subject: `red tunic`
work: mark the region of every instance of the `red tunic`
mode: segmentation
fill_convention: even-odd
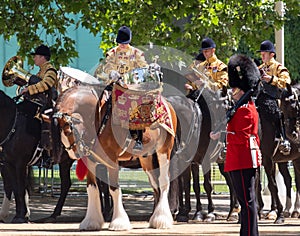
[[[258,135],[259,116],[253,101],[249,101],[248,103],[238,108],[232,119],[231,119],[227,125],[227,149],[225,165],[225,171],[230,171],[243,169],[254,168],[260,166],[260,162],[258,154],[256,158],[257,166],[253,165],[250,147],[250,136],[253,135],[256,139],[258,147],[260,143]]]

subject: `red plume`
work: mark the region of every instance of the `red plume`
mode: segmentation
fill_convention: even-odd
[[[86,158],[87,157],[83,157],[77,161],[76,172],[77,177],[81,182],[84,179],[88,172],[88,169],[85,163],[87,161]]]

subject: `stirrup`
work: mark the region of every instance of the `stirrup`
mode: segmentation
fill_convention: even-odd
[[[143,145],[141,141],[140,140],[136,140],[135,145],[134,143],[133,151],[141,151],[143,149]]]

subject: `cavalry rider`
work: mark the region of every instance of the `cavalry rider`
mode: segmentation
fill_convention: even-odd
[[[278,102],[280,98],[282,90],[286,88],[286,84],[290,84],[291,82],[289,72],[286,67],[285,67],[277,61],[275,60],[276,54],[274,46],[272,42],[268,40],[266,40],[261,43],[260,50],[256,51],[261,53],[262,64],[259,67],[261,74],[262,85],[257,98],[256,103],[260,115],[262,130],[262,139],[269,138],[264,136],[264,133],[268,133],[270,135],[267,130],[273,134],[273,137],[277,137],[280,139],[279,148],[280,152],[285,155],[289,154],[291,149],[290,144],[286,137],[283,120],[282,113],[279,107]],[[264,148],[270,148],[261,146],[263,154],[264,152]],[[278,130],[274,130],[274,123]]]
[[[41,140],[40,147],[45,148],[49,152],[51,148],[50,141],[50,126],[47,122],[42,119],[41,114],[54,107],[53,101],[57,98],[57,88],[58,82],[57,71],[53,65],[50,62],[51,53],[49,47],[42,44],[36,48],[34,52],[30,54],[34,56],[34,64],[40,68],[38,73],[36,75],[32,75],[29,80],[28,86],[23,89],[21,93],[25,98],[24,102],[19,104],[21,108],[26,109],[27,114],[32,113],[28,115],[39,117],[42,121],[42,127]],[[25,105],[29,103],[26,99],[37,104],[39,108],[31,111],[29,111],[31,106]]]
[[[204,60],[199,63],[194,63],[194,67],[200,71],[200,72],[204,72],[209,79],[209,85],[208,85],[213,91],[217,91],[217,90],[226,88],[228,84],[227,65],[217,58],[216,54],[215,53],[216,49],[216,45],[214,41],[210,38],[207,37],[202,40],[201,47],[201,51],[204,57],[205,58],[203,58],[200,53],[196,58],[196,60]],[[187,84],[186,83],[185,88],[189,90],[192,90],[198,88],[194,85],[198,85],[198,86],[202,84],[202,80],[198,80],[194,82],[196,84]]]
[[[211,38],[207,37],[202,40],[201,45],[201,50],[200,48],[201,53],[196,57],[194,63],[189,67],[194,67],[198,71],[205,75],[207,78],[208,87],[215,92],[221,92],[221,96],[225,96],[227,91],[228,81],[227,65],[217,58],[215,51],[216,51],[216,44]],[[198,87],[203,85],[203,80],[201,80],[201,74],[200,76],[200,80],[196,80],[196,81],[185,84],[185,88],[187,89],[189,94],[188,97],[193,96],[193,91],[196,91]],[[206,110],[209,116],[210,111],[206,109],[202,104],[201,109],[202,112]],[[221,154],[223,158],[225,149]],[[218,110],[213,112],[218,113]]]
[[[148,67],[148,64],[145,59],[144,53],[140,50],[130,45],[132,37],[132,33],[129,27],[123,26],[119,28],[116,41],[119,45],[109,50],[106,54],[105,65],[104,63],[103,69],[104,73],[108,74],[110,79],[110,85],[105,88],[104,93],[104,97],[108,98],[111,95],[109,94],[112,90],[111,84],[116,81],[123,82],[119,80],[124,74],[133,70],[134,69],[144,67]],[[130,130],[131,137],[136,141],[133,150],[136,151],[142,150],[143,147],[142,142],[143,134],[143,130]]]

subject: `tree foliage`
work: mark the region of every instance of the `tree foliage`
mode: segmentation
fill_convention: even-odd
[[[71,59],[78,56],[75,47],[76,42],[68,35],[68,28],[72,27],[75,29],[80,26],[85,28],[94,35],[101,34],[101,41],[98,46],[105,52],[115,44],[115,39],[118,28],[122,25],[129,25],[133,32],[132,45],[144,45],[150,42],[156,45],[172,47],[190,54],[198,53],[202,37],[211,36],[217,44],[217,53],[220,58],[225,61],[235,52],[240,52],[252,54],[258,49],[261,41],[272,37],[274,30],[284,24],[293,24],[294,29],[299,33],[299,20],[300,4],[298,0],[285,0],[286,17],[282,18],[274,11],[275,1],[255,0],[250,1],[238,0],[153,0],[99,0],[95,1],[85,0],[43,0],[39,1],[25,0],[2,0],[0,7],[0,33],[7,40],[16,35],[19,46],[18,55],[26,56],[38,45],[43,42],[50,46],[54,56],[54,62],[58,65],[67,65]],[[293,51],[299,51],[299,47]],[[289,64],[294,63],[287,60]]]

